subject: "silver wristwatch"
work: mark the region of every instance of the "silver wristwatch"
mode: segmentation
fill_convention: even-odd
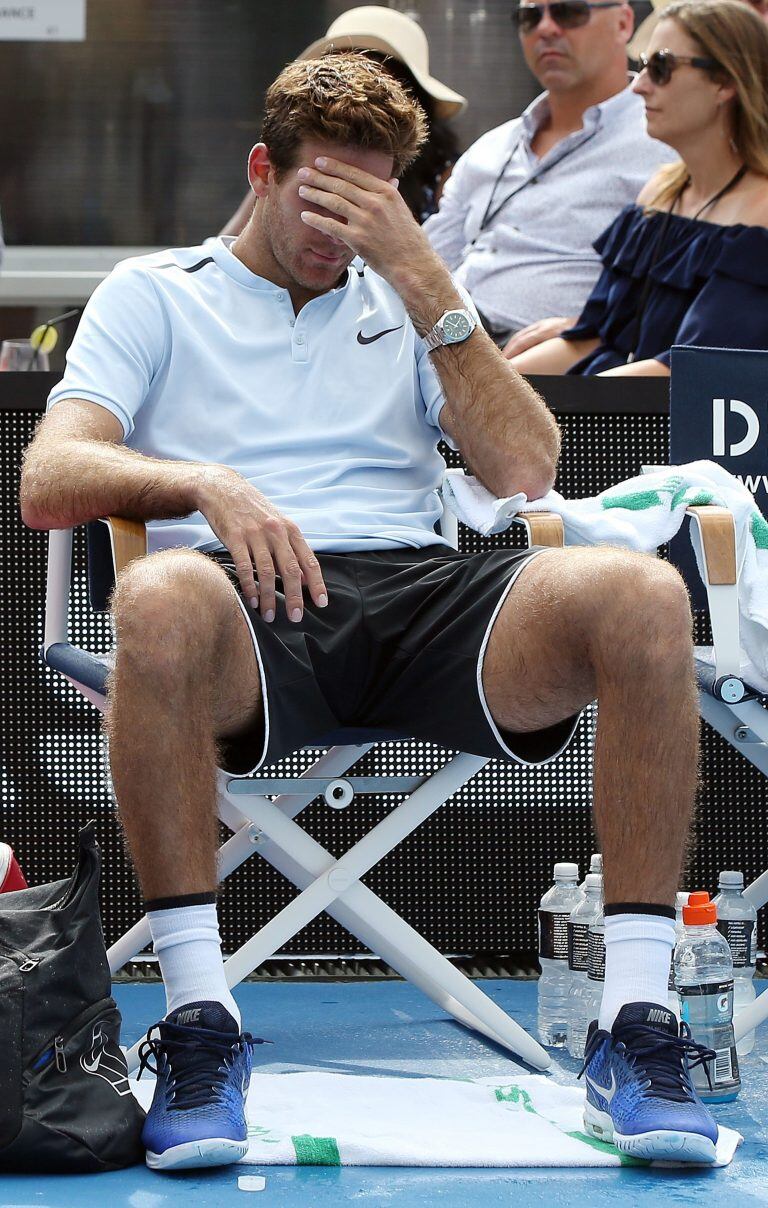
[[[465,309],[453,309],[445,312],[430,331],[425,335],[424,340],[427,350],[431,352],[438,347],[463,342],[469,337],[477,326],[477,322],[471,312]]]

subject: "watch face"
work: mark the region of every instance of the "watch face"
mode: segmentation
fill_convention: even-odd
[[[470,333],[472,329],[470,323],[465,315],[460,312],[449,312],[443,317],[442,327],[445,338],[449,342],[456,342],[464,340]]]

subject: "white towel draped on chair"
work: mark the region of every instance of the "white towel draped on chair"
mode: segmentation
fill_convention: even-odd
[[[498,500],[476,479],[456,470],[447,470],[443,484],[443,501],[465,524],[486,536],[506,530],[518,512],[555,512],[563,518],[566,544],[585,545],[611,544],[651,553],[679,532],[687,507],[714,503],[731,511],[735,522],[741,643],[745,658],[740,669],[745,680],[761,691],[768,692],[768,524],[755,505],[752,495],[740,481],[713,461],[699,461],[677,466],[644,466],[640,476],[623,481],[593,497],[570,500],[553,490],[541,499],[530,501],[522,494]],[[691,539],[700,569],[702,564],[696,526],[691,526]]]

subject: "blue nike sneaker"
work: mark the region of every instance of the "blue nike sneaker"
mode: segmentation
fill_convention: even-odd
[[[620,1151],[639,1158],[682,1162],[711,1163],[715,1161],[718,1127],[708,1108],[701,1102],[692,1084],[690,1068],[716,1058],[713,1051],[693,1041],[687,1023],[678,1024],[676,1017],[667,1009],[651,1003],[634,1003],[623,1006],[610,1032],[598,1029],[596,1020],[590,1025],[581,1075],[586,1075],[585,1131],[598,1139],[613,1143]]]
[[[140,1061],[139,1078],[146,1067],[157,1074],[153,1100],[142,1131],[147,1164],[151,1169],[168,1170],[223,1165],[238,1161],[245,1155],[248,1147],[245,1105],[252,1065],[251,1046],[259,1042],[246,1033],[240,1033],[236,1022],[222,1004],[210,1000],[185,1005],[154,1026],[139,1050]]]

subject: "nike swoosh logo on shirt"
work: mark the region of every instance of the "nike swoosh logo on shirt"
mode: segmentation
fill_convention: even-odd
[[[405,325],[401,325],[389,329],[385,329],[371,336],[364,336],[361,330],[357,332],[357,342],[362,345],[367,345],[372,343],[386,335],[401,329]]]
[[[595,1092],[596,1092],[604,1099],[606,1103],[610,1103],[615,1095],[617,1088],[615,1074],[611,1070],[611,1083],[610,1087],[606,1087],[596,1082],[586,1074],[586,1079]]]

